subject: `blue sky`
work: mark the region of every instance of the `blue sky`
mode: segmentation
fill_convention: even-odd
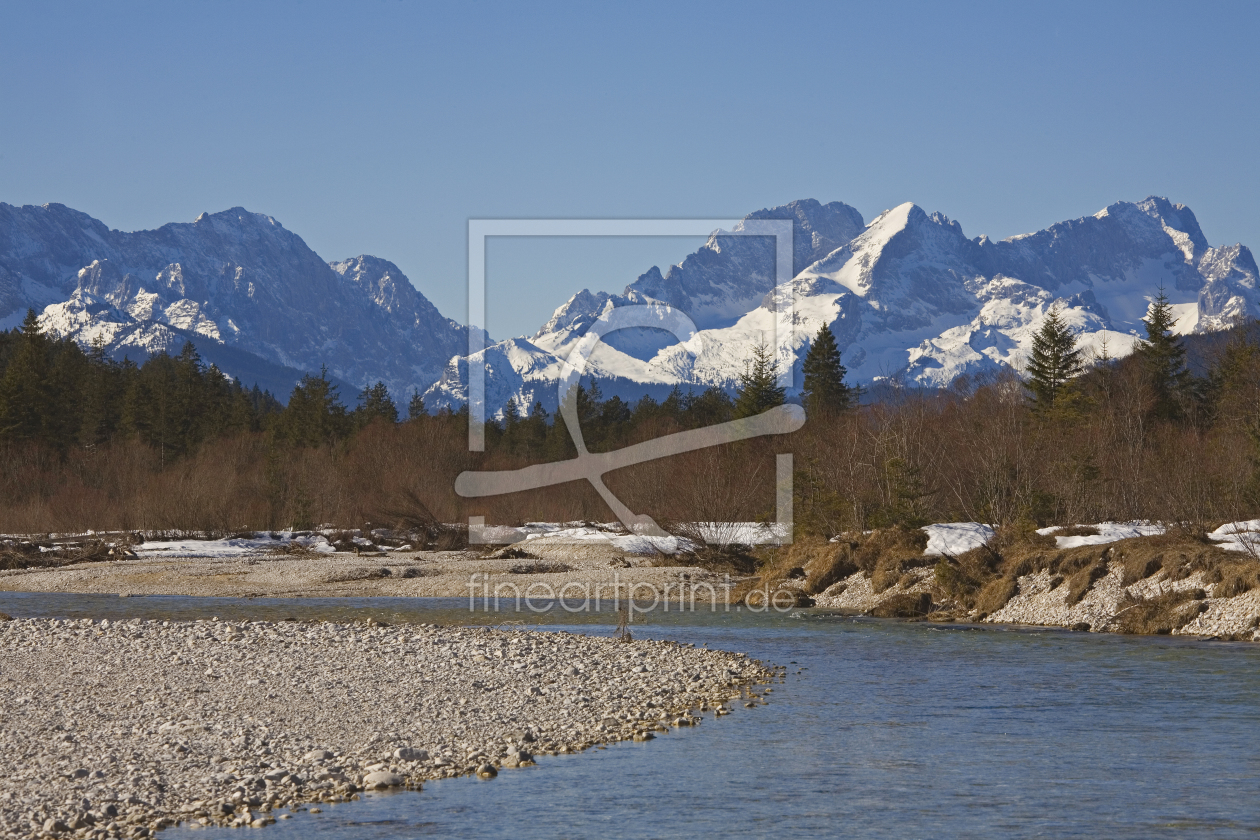
[[[698,3],[568,4],[376,3],[7,3],[0,7],[0,201],[17,204],[65,203],[120,229],[148,228],[237,205],[273,215],[330,261],[367,252],[392,260],[450,317],[465,318],[465,227],[468,217],[730,217],[804,197],[852,203],[868,218],[907,199],[957,219],[969,236],[1005,237],[1094,212],[1112,202],[1160,194],[1193,207],[1210,242],[1260,245],[1258,136],[1260,73],[1254,54],[1258,4],[1110,3]],[[647,267],[679,260],[694,241],[561,242],[495,245],[489,265],[489,328],[494,336],[533,332],[559,303],[582,286],[617,291]]]

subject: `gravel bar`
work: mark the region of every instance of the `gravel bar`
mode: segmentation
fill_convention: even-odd
[[[0,837],[145,837],[176,823],[262,827],[300,804],[352,800],[364,788],[417,787],[425,780],[471,774],[489,778],[504,768],[530,765],[534,756],[574,752],[603,742],[650,739],[653,730],[698,723],[705,708],[722,714],[740,694],[775,677],[775,672],[744,655],[657,641],[628,642],[564,633],[443,626],[267,622],[19,619],[0,623]]]

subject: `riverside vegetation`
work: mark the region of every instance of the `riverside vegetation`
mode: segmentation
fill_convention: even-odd
[[[1253,323],[1208,336],[1175,337],[1171,307],[1161,293],[1146,320],[1146,338],[1128,358],[1084,359],[1055,312],[1044,321],[1022,380],[1013,372],[983,380],[958,379],[950,390],[923,392],[881,382],[859,405],[829,331],[819,330],[805,362],[806,425],[792,436],[758,439],[628,468],[607,476],[608,486],[631,507],[663,523],[764,520],[774,512],[774,452],[793,452],[796,533],[804,546],[821,539],[859,547],[875,540],[913,540],[916,528],[930,522],[975,521],[993,524],[999,537],[975,557],[931,560],[938,599],[974,615],[996,612],[996,602],[1033,568],[1080,583],[1081,563],[1099,580],[1098,561],[1060,555],[1036,539],[1035,528],[1086,522],[1148,520],[1171,524],[1176,557],[1221,556],[1201,535],[1225,522],[1249,519],[1260,510],[1260,335]],[[500,419],[487,425],[487,452],[466,452],[467,415],[446,411],[430,415],[414,394],[404,419],[383,385],[366,388],[350,410],[325,375],[304,378],[283,408],[271,395],[243,388],[201,364],[190,346],[177,357],[157,356],[138,367],[42,337],[32,317],[23,329],[0,337],[0,530],[28,534],[94,529],[218,534],[284,528],[432,525],[478,515],[493,523],[606,519],[607,512],[595,491],[581,482],[537,492],[470,501],[453,495],[454,476],[466,469],[507,469],[574,456],[567,430],[539,406],[506,405]],[[584,438],[596,452],[761,411],[785,398],[775,385],[773,359],[763,347],[753,357],[732,398],[717,388],[698,393],[678,389],[664,401],[604,398],[595,382],[575,392]],[[766,581],[801,566],[788,551],[751,553],[717,545],[740,572],[758,567]],[[1199,561],[1205,586],[1250,587],[1252,557]],[[876,588],[928,561],[907,548],[892,567],[863,569]],[[1224,581],[1207,581],[1232,563],[1246,568]]]

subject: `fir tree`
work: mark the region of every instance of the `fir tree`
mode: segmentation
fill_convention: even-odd
[[[785,389],[777,384],[777,375],[775,359],[764,341],[753,348],[752,357],[745,365],[745,371],[739,376],[740,383],[734,407],[734,418],[740,418],[754,416],[785,402]]]
[[[518,408],[517,402],[515,397],[510,397],[505,405],[503,409],[503,414],[504,422],[506,427],[514,427],[521,418],[521,413]]]
[[[386,386],[382,381],[378,381],[375,385],[364,388],[359,397],[359,404],[355,412],[356,423],[361,427],[379,419],[391,424],[398,423],[398,412]]]
[[[50,340],[41,332],[36,314],[32,308],[26,315],[16,349],[0,382],[0,437],[10,440],[44,440],[54,409],[54,397],[48,386]]]
[[[1186,366],[1186,352],[1183,342],[1171,332],[1175,322],[1169,300],[1161,286],[1158,296],[1152,303],[1148,316],[1143,321],[1147,334],[1146,340],[1137,342],[1135,353],[1142,362],[1149,376],[1154,398],[1153,413],[1158,417],[1174,419],[1182,415],[1182,403],[1191,388],[1191,378]]]
[[[728,421],[733,417],[735,404],[725,390],[712,386],[696,397],[688,392],[680,419],[687,428],[700,428]]]
[[[414,420],[423,416],[427,413],[424,401],[418,390],[414,390],[408,405],[408,420]]]
[[[1081,349],[1077,347],[1075,335],[1061,316],[1057,305],[1047,315],[1041,327],[1034,336],[1031,353],[1027,368],[1029,378],[1024,386],[1032,393],[1038,409],[1050,409],[1060,395],[1068,381],[1082,373],[1084,366]]]
[[[337,386],[330,381],[325,366],[318,377],[309,375],[305,376],[291,394],[289,403],[281,414],[275,428],[278,437],[298,446],[318,446],[334,442],[349,433],[349,419],[345,406],[341,403]]]
[[[803,363],[803,380],[802,397],[805,408],[811,413],[822,411],[837,412],[850,408],[853,401],[852,389],[843,381],[847,371],[841,362],[841,355],[833,334],[825,322],[814,337]]]
[[[686,404],[686,398],[682,393],[678,385],[674,385],[666,398],[662,401],[657,409],[659,416],[681,423]]]
[[[244,394],[252,409],[256,422],[270,415],[275,415],[281,413],[284,407],[274,396],[270,391],[260,389],[256,382],[252,389]]]
[[[117,429],[120,417],[123,388],[121,367],[106,355],[102,344],[98,341],[93,344],[87,354],[87,365],[80,388],[81,406],[77,420],[79,441],[82,446],[90,448],[104,443],[111,438]]]

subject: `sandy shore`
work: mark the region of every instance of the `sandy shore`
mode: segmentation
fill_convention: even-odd
[[[25,619],[0,622],[0,739],[0,837],[144,837],[174,822],[261,826],[300,804],[345,800],[366,787],[418,785],[425,780],[472,773],[488,777],[505,767],[528,766],[536,755],[552,755],[628,738],[647,740],[653,730],[701,722],[701,712],[729,702],[773,673],[742,655],[649,640],[628,643],[570,634],[473,628],[205,621],[183,622]]]
[[[479,597],[487,591],[509,598],[533,586],[535,592],[558,592],[567,584],[585,585],[593,598],[596,588],[609,595],[619,586],[624,593],[637,584],[676,600],[699,588],[698,598],[709,600],[711,588],[723,599],[722,578],[697,567],[668,565],[669,558],[628,555],[607,543],[541,538],[528,541],[531,558],[497,558],[478,551],[426,552],[395,552],[371,556],[340,553],[291,556],[261,552],[228,558],[159,556],[49,568],[0,571],[0,591],[67,592],[138,595],[179,595],[236,597],[373,596],[420,597],[469,597],[471,588]],[[538,564],[561,563],[570,571],[545,573],[514,573],[512,569],[530,569]],[[568,591],[568,596],[582,598],[582,588]]]

